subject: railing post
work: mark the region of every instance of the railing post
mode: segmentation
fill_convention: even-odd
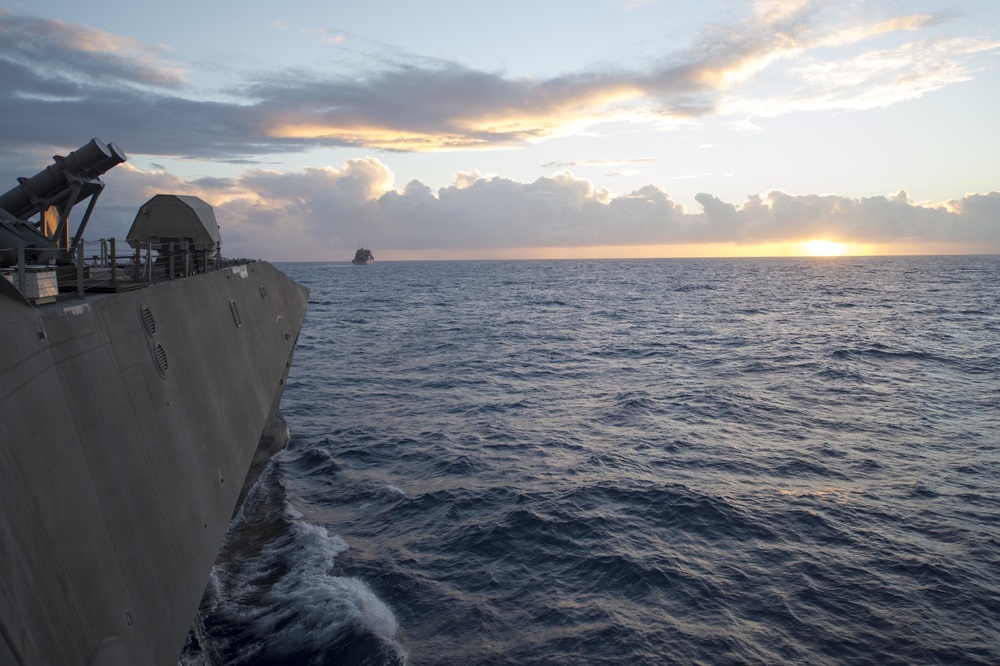
[[[109,239],[110,247],[111,269],[111,280],[112,288],[117,294],[117,265],[116,242],[114,238]]]
[[[168,279],[173,280],[174,278],[174,246],[173,242],[168,242]]]
[[[77,293],[77,299],[84,299],[84,262],[85,242],[81,239],[77,246],[76,253]]]
[[[150,241],[147,245],[146,265],[147,277],[147,284],[151,283],[156,284],[155,272],[151,256],[152,242]]]
[[[26,278],[25,255],[24,247],[17,247],[17,258],[18,272],[19,288],[22,294],[26,297]]]
[[[134,263],[134,274],[133,279],[137,284],[140,280],[141,258],[141,243],[137,241],[136,243]]]

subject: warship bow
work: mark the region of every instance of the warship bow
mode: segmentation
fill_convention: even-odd
[[[119,147],[94,139],[0,196],[0,452],[0,664],[176,664],[228,524],[265,461],[284,444],[280,402],[307,305],[308,292],[267,262],[222,259],[214,211],[200,198],[160,194],[141,206],[125,243],[107,239],[88,245],[82,236],[104,185],[99,176],[127,159]],[[83,202],[88,206],[74,233],[70,228],[70,211]]]

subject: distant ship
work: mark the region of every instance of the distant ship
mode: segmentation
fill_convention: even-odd
[[[370,249],[362,247],[357,250],[355,255],[352,260],[352,264],[357,265],[365,265],[374,262],[375,258]]]

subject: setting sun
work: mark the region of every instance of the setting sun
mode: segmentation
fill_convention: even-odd
[[[844,254],[846,249],[846,244],[842,243],[838,243],[826,240],[809,240],[800,244],[807,255],[814,256],[840,256]]]

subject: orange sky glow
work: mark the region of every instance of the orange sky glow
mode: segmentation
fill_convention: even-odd
[[[834,244],[841,246],[841,251],[832,254],[810,250],[809,241],[787,241],[789,242],[740,245],[724,243],[660,245],[569,247],[541,248],[537,247],[482,249],[455,249],[431,251],[409,251],[385,250],[379,253],[379,259],[390,261],[425,260],[521,260],[544,259],[618,259],[673,258],[829,257],[976,254],[976,248],[968,245],[943,243],[929,244],[903,243],[866,244],[845,242]]]
[[[849,0],[742,0],[720,3],[581,0],[568,13],[561,3],[525,3],[533,20],[509,3],[486,4],[445,21],[412,3],[336,5],[286,3],[229,17],[223,8],[187,2],[203,21],[178,24],[178,4],[158,8],[137,22],[114,3],[75,5],[55,0],[0,4],[0,59],[19,72],[0,100],[17,113],[3,127],[0,173],[22,177],[93,136],[119,144],[130,161],[106,176],[110,188],[87,234],[111,237],[131,224],[136,206],[160,191],[198,196],[214,206],[229,256],[256,256],[277,261],[344,261],[365,244],[382,260],[679,257],[829,257],[883,255],[1000,253],[1000,190],[995,165],[1000,146],[993,110],[1000,85],[1000,4],[989,0],[934,1],[860,3]],[[107,113],[107,99],[116,99],[117,114]]]

